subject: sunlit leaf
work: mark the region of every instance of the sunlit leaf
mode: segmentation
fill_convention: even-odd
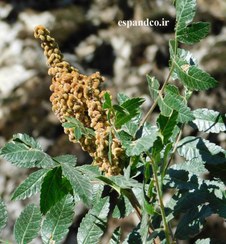
[[[32,240],[38,236],[39,228],[40,230],[41,218],[41,214],[38,208],[34,204],[30,204],[25,208],[16,221],[14,228],[14,236],[18,244],[23,244],[28,243]]]

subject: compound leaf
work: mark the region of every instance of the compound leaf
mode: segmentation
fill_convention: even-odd
[[[217,133],[221,132],[226,131],[226,117],[225,115],[221,115],[219,112],[211,110],[204,108],[200,109],[196,109],[195,111],[192,112],[195,118],[191,123],[193,127],[194,125],[199,131],[203,131],[207,133]]]
[[[14,235],[17,243],[20,244],[26,244],[38,236],[38,233],[40,228],[41,220],[41,216],[42,218],[40,211],[37,206],[33,205],[35,204],[30,204],[25,208],[16,221],[14,228]]]
[[[69,181],[75,193],[79,195],[79,196],[86,206],[90,206],[92,202],[92,186],[90,182],[87,177],[74,167],[70,165],[66,164],[62,164],[62,168],[63,174]]]
[[[7,212],[5,203],[0,199],[0,231],[4,228],[7,222],[7,217],[8,219],[7,215]]]
[[[16,189],[13,193],[11,199],[14,200],[19,200],[27,198],[39,192],[41,188],[41,185],[43,181],[43,179],[46,175],[49,170],[45,169],[42,169],[30,174]]]
[[[51,208],[47,214],[42,226],[41,232],[41,236],[44,243],[44,244],[51,243],[59,243],[65,236],[68,233],[69,229],[68,229],[72,222],[74,211],[73,212],[74,206],[73,197],[69,194],[65,196],[58,202],[53,206]]]

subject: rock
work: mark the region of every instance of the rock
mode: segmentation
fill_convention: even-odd
[[[35,26],[39,25],[43,25],[47,27],[48,28],[52,28],[52,27],[54,24],[56,19],[55,18],[49,11],[39,12],[34,11],[30,9],[27,9],[27,10],[20,13],[19,16],[19,22],[20,20],[22,24],[23,23],[25,30],[31,34],[32,34]]]
[[[22,65],[17,64],[10,66],[6,66],[0,69],[0,93],[2,97],[6,97],[17,87],[22,84],[26,81],[32,77],[36,74],[36,71],[34,70],[26,70]]]
[[[202,12],[207,13],[209,13],[217,18],[221,19],[226,20],[226,1],[218,0],[213,0],[215,1],[209,0],[198,0],[197,2],[198,6]]]

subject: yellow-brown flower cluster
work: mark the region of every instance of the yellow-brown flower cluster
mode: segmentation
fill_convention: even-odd
[[[83,75],[76,69],[67,62],[63,60],[63,56],[54,38],[51,37],[49,32],[44,26],[36,26],[34,33],[35,38],[41,39],[41,46],[44,50],[44,54],[47,58],[47,63],[49,67],[48,74],[52,76],[52,83],[50,87],[52,93],[50,100],[52,103],[52,109],[62,124],[66,121],[65,117],[73,117],[80,121],[85,127],[93,129],[95,133],[95,136],[91,137],[82,136],[79,142],[84,150],[88,152],[94,160],[94,164],[99,166],[100,169],[106,173],[106,175],[116,175],[120,173],[122,169],[122,161],[124,154],[120,143],[116,137],[107,119],[106,111],[102,108],[103,100],[103,96],[106,91],[101,91],[100,86],[104,80],[102,76],[97,72],[89,76]],[[73,142],[77,142],[74,135],[74,128],[65,128],[65,133],[69,134],[69,140]],[[109,137],[110,133],[112,137],[112,141],[109,146]],[[109,149],[111,153],[109,155]]]

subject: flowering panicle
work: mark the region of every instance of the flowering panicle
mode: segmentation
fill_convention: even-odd
[[[41,46],[44,50],[44,54],[47,58],[47,64],[49,68],[48,74],[52,76],[52,83],[49,88],[52,92],[50,99],[52,103],[52,109],[60,121],[62,123],[66,122],[66,117],[73,117],[80,121],[85,127],[93,129],[96,135],[87,137],[82,136],[79,142],[84,150],[88,152],[94,160],[94,164],[99,166],[100,169],[106,173],[106,175],[116,175],[120,173],[122,169],[122,163],[120,162],[124,156],[124,154],[120,143],[114,134],[108,121],[106,111],[102,108],[103,102],[103,96],[106,91],[101,91],[100,87],[104,79],[99,72],[97,72],[88,76],[82,74],[67,62],[63,60],[63,56],[54,38],[50,37],[50,33],[44,26],[36,26],[34,33],[34,37],[41,40]],[[65,128],[65,133],[69,135],[69,140],[73,142],[77,142],[72,128]],[[111,145],[109,146],[109,137],[110,133],[112,137]],[[109,147],[111,148],[111,154],[109,157]]]

